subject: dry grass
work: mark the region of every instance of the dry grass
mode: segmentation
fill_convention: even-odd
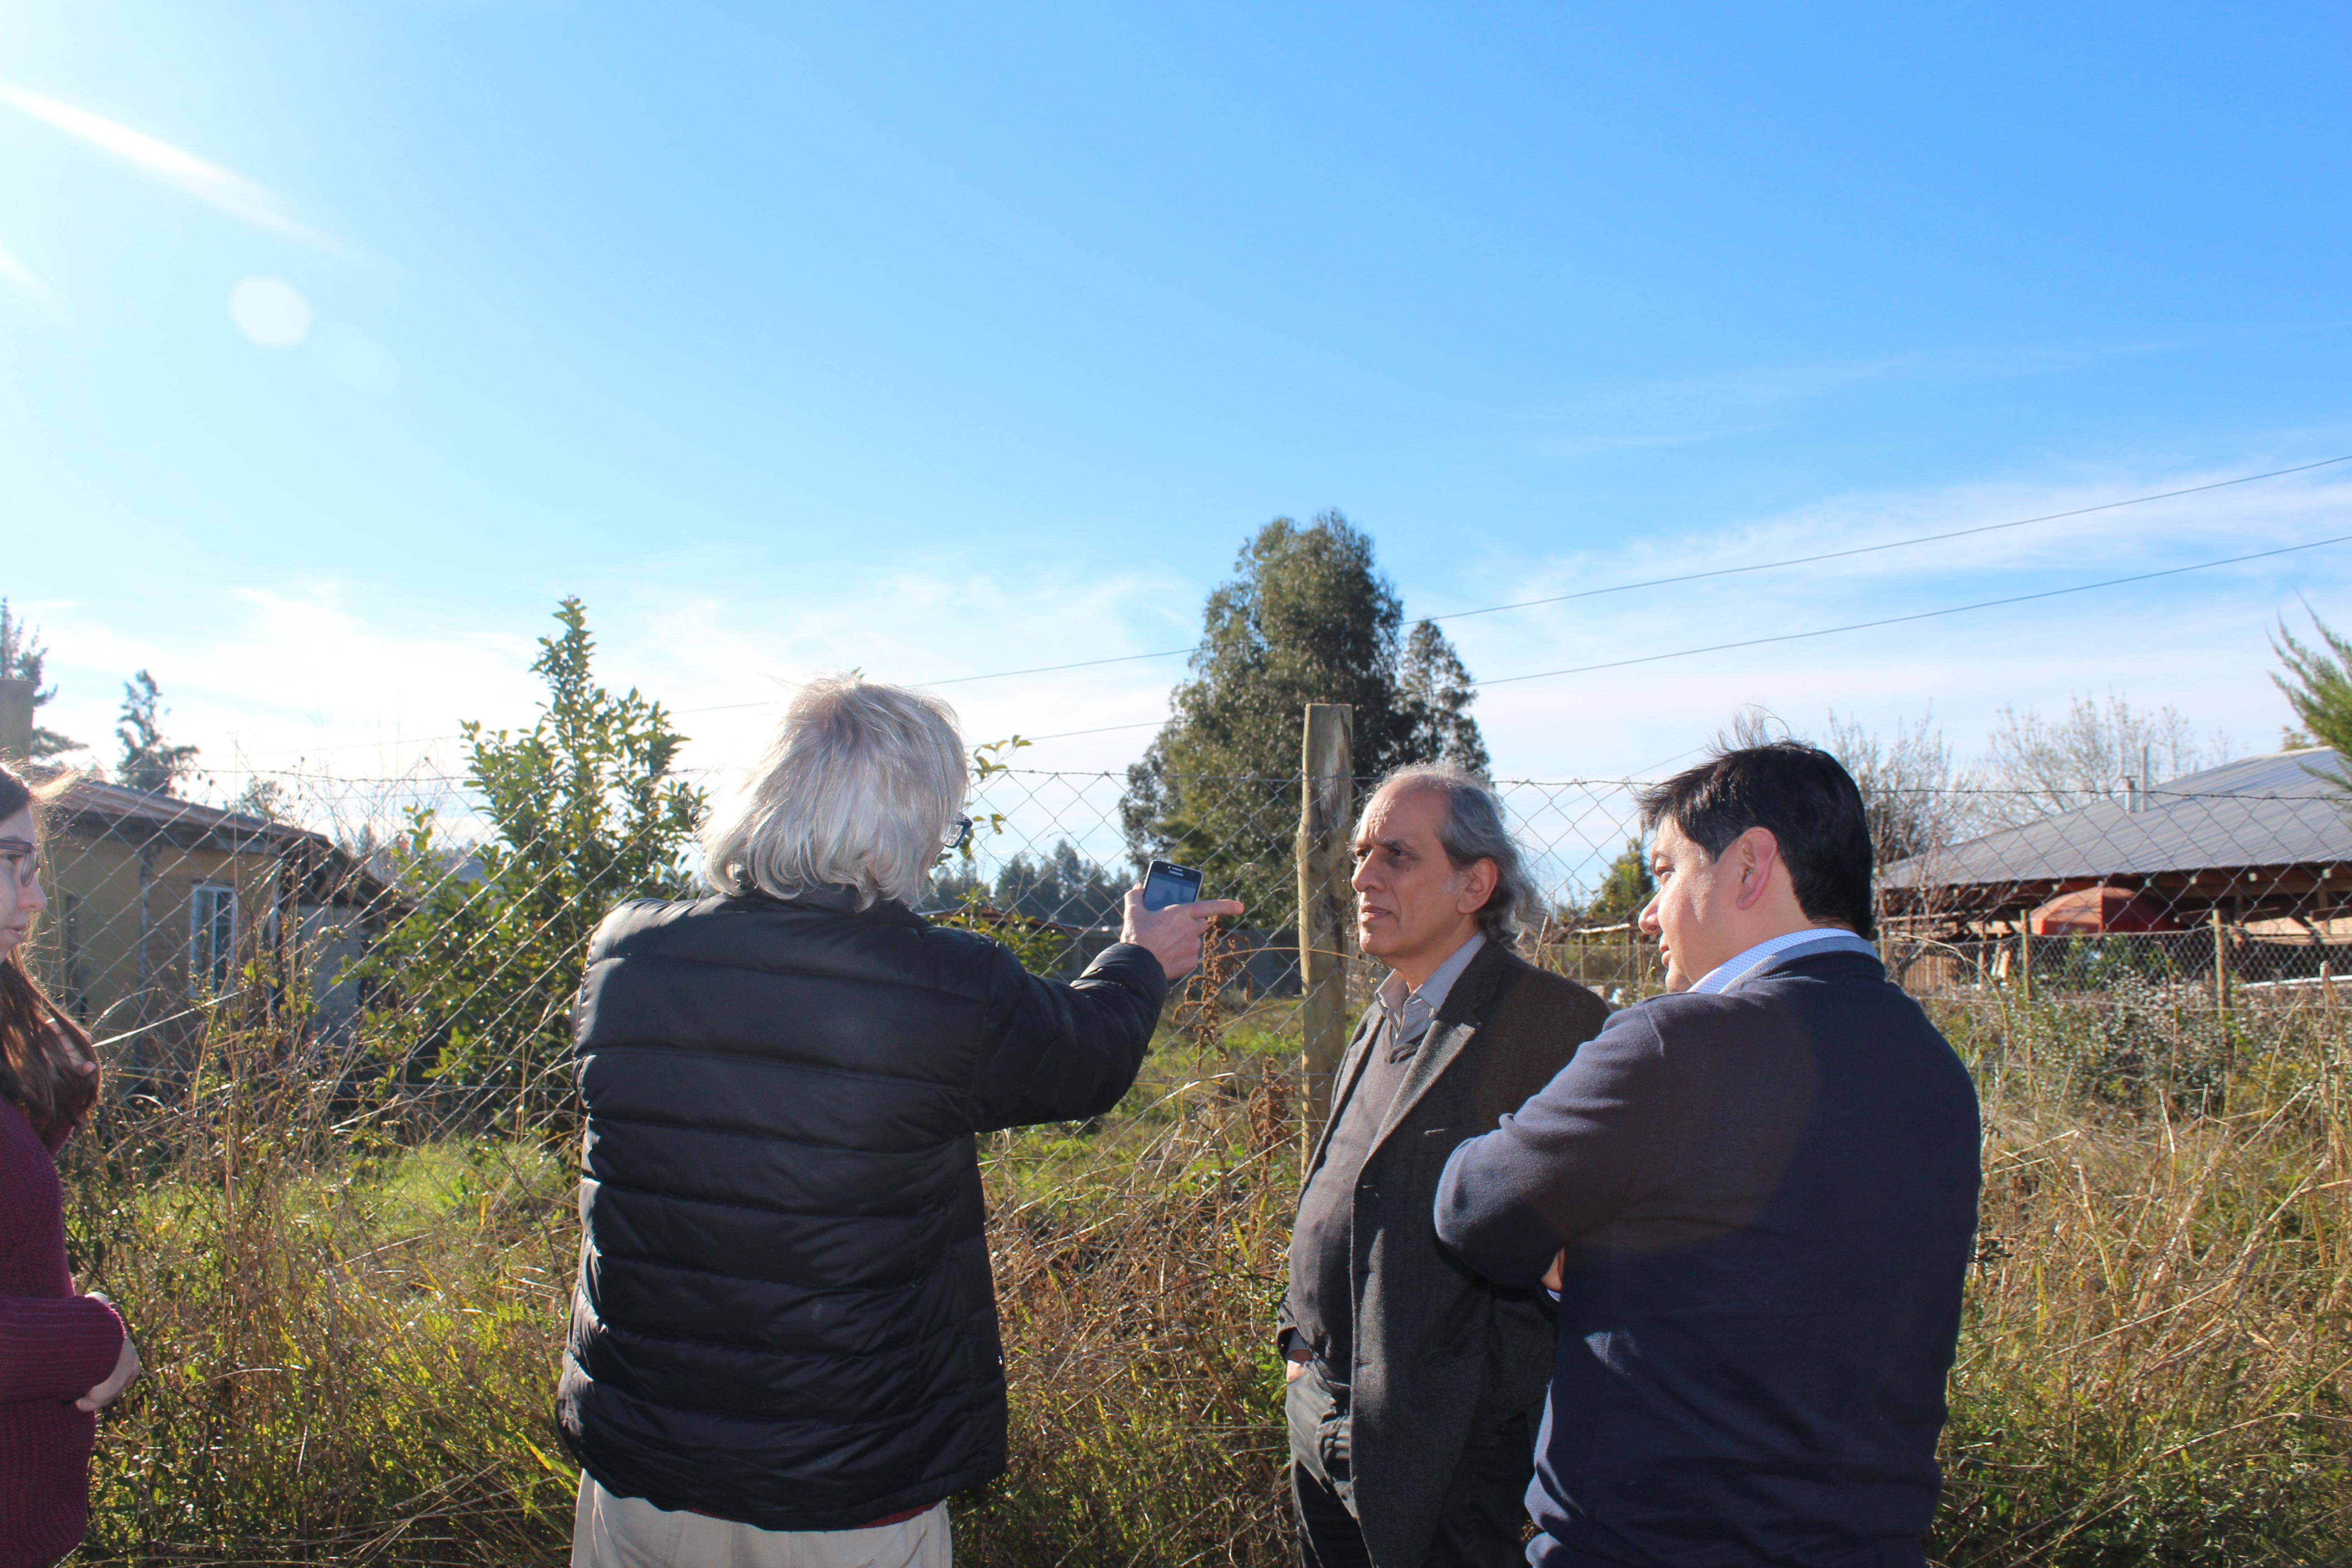
[[[68,1159],[69,1222],[83,1277],[121,1300],[153,1369],[102,1435],[90,1562],[558,1563],[565,1559],[572,1473],[552,1439],[550,1402],[576,1238],[567,1154],[530,1139],[425,1137],[383,1110],[333,1104],[252,1037],[222,1037],[204,1075],[163,1103],[121,1103]],[[2095,1005],[1954,1013],[1945,1022],[1986,1088],[1988,1176],[1982,1244],[1954,1387],[1948,1497],[1934,1551],[1948,1564],[2321,1563],[2352,1556],[2345,1363],[2352,1354],[2345,1030],[2320,1010],[2242,1016],[2226,1031],[2154,995],[2120,994]],[[1285,1562],[1279,1385],[1266,1332],[1283,1269],[1299,1139],[1274,1037],[1195,1016],[1153,1060],[1129,1105],[1101,1125],[995,1139],[987,1156],[1013,1406],[1013,1470],[957,1504],[960,1557],[994,1568]]]
[[[533,1142],[397,1139],[384,1116],[334,1121],[316,1087],[269,1069],[267,1058],[224,1048],[183,1099],[116,1105],[68,1160],[68,1225],[82,1281],[115,1297],[140,1342],[149,1373],[105,1420],[93,1486],[92,1532],[78,1561],[184,1563],[562,1562],[574,1475],[551,1440],[551,1392],[576,1243],[572,1173]]]
[[[2346,1036],[2325,1009],[2243,1013],[2227,1028],[2155,993],[2124,993],[2093,1003],[1950,1021],[1986,1083],[1986,1195],[1946,1447],[1949,1479],[1936,1542],[1948,1564],[2296,1563],[2342,1561],[2352,1546],[2347,1365],[2352,1365],[2352,1210],[2347,1210]]]

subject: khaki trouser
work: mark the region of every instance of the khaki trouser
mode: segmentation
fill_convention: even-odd
[[[572,1568],[950,1568],[950,1521],[944,1502],[915,1519],[878,1528],[809,1532],[771,1531],[693,1513],[665,1511],[642,1500],[614,1497],[583,1472],[575,1518]]]

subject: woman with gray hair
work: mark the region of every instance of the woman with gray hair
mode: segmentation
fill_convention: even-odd
[[[929,696],[848,675],[802,688],[752,777],[704,831],[708,899],[624,904],[594,936],[577,1016],[577,1073],[587,1118],[582,1184],[583,1255],[557,1400],[561,1431],[583,1469],[572,1552],[575,1568],[702,1564],[941,1568],[950,1561],[944,1498],[996,1476],[1006,1463],[1006,1402],[975,1134],[1107,1112],[1132,1083],[1170,984],[1197,966],[1204,924],[1242,906],[1222,900],[1148,911],[1130,889],[1121,937],[1069,985],[1030,976],[1003,946],[911,913],[929,870],[964,834],[965,756],[950,709]]]

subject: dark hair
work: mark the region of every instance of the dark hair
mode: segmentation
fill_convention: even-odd
[[[98,1074],[81,1071],[79,1064],[95,1059],[88,1035],[57,1006],[25,967],[21,949],[0,959],[0,1097],[18,1106],[43,1142],[54,1144],[87,1114],[98,1093]],[[0,764],[0,822],[39,805],[33,786]]]
[[[1636,793],[1644,831],[1668,820],[1711,858],[1717,858],[1742,834],[1759,826],[1771,833],[1789,868],[1799,906],[1809,919],[1843,924],[1865,938],[1875,937],[1872,843],[1860,791],[1843,767],[1830,753],[1793,740],[1717,752],[1707,761]]]
[[[1518,936],[1521,921],[1535,906],[1534,889],[1506,824],[1499,802],[1488,785],[1455,763],[1423,763],[1397,768],[1381,780],[1374,792],[1427,788],[1444,795],[1448,810],[1438,829],[1438,839],[1454,870],[1460,871],[1484,858],[1495,862],[1497,886],[1475,915],[1479,927],[1491,939],[1508,945]]]

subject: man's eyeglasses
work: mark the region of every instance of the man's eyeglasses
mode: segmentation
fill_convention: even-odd
[[[970,816],[958,816],[949,826],[938,858],[943,861],[969,842],[974,824]]]

